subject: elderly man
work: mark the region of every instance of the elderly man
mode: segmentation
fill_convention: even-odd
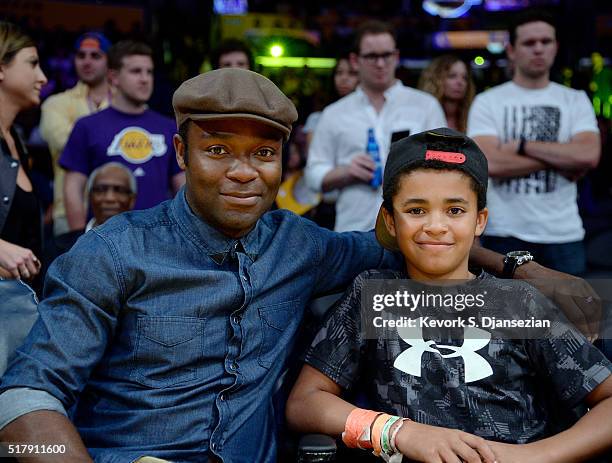
[[[111,162],[101,166],[94,170],[90,176],[86,185],[86,190],[93,216],[86,226],[85,231],[89,231],[93,227],[104,223],[113,216],[133,209],[136,200],[137,188],[137,184],[136,179],[130,169],[119,163]]]
[[[383,251],[371,233],[334,233],[284,210],[268,211],[276,196],[281,177],[281,147],[298,115],[293,105],[272,82],[260,75],[243,69],[219,69],[188,80],[176,91],[173,100],[179,134],[173,138],[179,164],[186,174],[186,185],[173,199],[151,209],[123,214],[84,235],[68,253],[58,258],[48,272],[45,298],[39,306],[40,317],[0,384],[0,442],[66,443],[66,455],[44,455],[45,463],[72,461],[128,462],[146,455],[181,462],[273,462],[276,456],[272,394],[287,359],[308,301],[314,296],[347,285],[358,273],[369,268],[400,265],[395,257]],[[520,268],[537,268],[532,262]],[[502,265],[498,255],[492,261]]]
[[[110,162],[95,169],[89,177],[85,188],[92,214],[92,218],[88,222],[84,229],[71,231],[60,235],[55,238],[55,254],[51,255],[51,260],[70,249],[81,235],[94,227],[104,223],[113,216],[133,209],[136,200],[137,186],[136,180],[130,169],[119,163]]]

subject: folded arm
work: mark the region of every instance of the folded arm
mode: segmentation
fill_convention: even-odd
[[[502,144],[499,138],[495,136],[474,136],[474,140],[478,145],[485,155],[488,161],[489,173],[490,177],[513,177],[522,176],[545,169],[548,167],[546,162],[530,157],[517,154],[518,142]]]
[[[563,143],[532,141],[525,142],[524,149],[527,156],[532,159],[541,161],[554,167],[560,170],[578,170],[591,169],[596,167],[599,161],[601,152],[601,145],[599,135],[594,132],[582,132],[577,134],[567,143]]]

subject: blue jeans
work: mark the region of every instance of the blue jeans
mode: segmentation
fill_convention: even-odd
[[[485,236],[481,238],[482,245],[486,248],[504,254],[508,252],[521,250],[530,252],[534,257],[535,261],[544,266],[563,272],[574,275],[581,275],[585,273],[586,269],[586,255],[583,241],[579,241],[559,244],[547,244],[531,243],[512,237]]]
[[[26,284],[19,280],[7,279],[9,280],[0,280],[0,374],[2,376],[8,365],[15,356],[15,349],[21,345],[38,316],[37,307],[38,302],[34,291]]]

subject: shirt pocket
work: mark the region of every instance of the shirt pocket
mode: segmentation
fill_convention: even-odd
[[[198,380],[198,363],[203,359],[203,342],[205,323],[204,319],[192,317],[158,316],[139,316],[137,322],[137,338],[134,358],[135,362],[133,376],[136,381],[146,386],[157,388],[163,388],[180,384],[186,384]]]
[[[269,369],[275,361],[283,358],[295,332],[295,328],[301,320],[301,312],[295,308],[299,305],[299,301],[295,300],[263,308],[258,308],[261,330],[261,341],[258,356],[258,363],[264,368]]]

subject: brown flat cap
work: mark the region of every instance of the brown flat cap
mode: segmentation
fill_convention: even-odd
[[[222,68],[199,75],[184,82],[175,92],[173,96],[173,104],[178,128],[185,121],[189,119],[196,121],[217,119],[236,118],[255,119],[283,131],[286,140],[291,132],[292,124],[297,118],[297,111],[291,100],[284,95],[272,81],[257,73],[247,70],[236,68]]]

